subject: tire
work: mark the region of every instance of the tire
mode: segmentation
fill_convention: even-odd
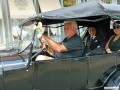
[[[115,76],[112,76],[108,82],[104,87],[104,90],[120,90],[120,71],[118,71],[113,75]]]

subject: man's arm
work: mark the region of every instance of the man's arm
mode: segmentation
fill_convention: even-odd
[[[64,45],[57,42],[56,42],[50,38],[44,35],[40,35],[42,36],[38,38],[42,38],[41,37],[45,39],[45,42],[49,45],[50,45],[51,48],[56,52],[62,52],[67,51],[67,49]]]

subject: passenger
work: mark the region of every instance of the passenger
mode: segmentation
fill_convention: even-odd
[[[107,43],[106,44],[105,48],[107,53],[120,52],[120,21],[115,21],[117,22],[114,22],[113,26],[113,30],[115,34],[116,35],[111,36]]]
[[[67,58],[78,57],[82,56],[85,48],[84,45],[83,41],[77,34],[77,25],[76,21],[65,21],[64,24],[64,32],[66,36],[66,37],[63,41],[62,43],[59,43],[44,35],[39,34],[38,37],[39,39],[44,38],[48,45],[50,45],[52,49],[56,52],[57,52],[56,56],[55,54],[54,57],[51,57],[43,55],[39,55],[36,59],[37,61],[40,60],[48,60],[56,58]]]
[[[94,52],[92,53],[97,54],[101,54],[104,52],[102,50],[104,49],[106,41],[106,38],[102,35],[97,33],[96,29],[94,28],[96,27],[91,26],[89,27],[88,28],[88,32],[89,34],[86,38],[85,36],[84,42],[85,40],[85,45],[87,49],[86,48],[86,53],[88,53],[94,50]],[[95,50],[96,48],[96,52]]]

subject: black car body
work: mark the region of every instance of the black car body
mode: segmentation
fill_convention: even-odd
[[[5,53],[0,56],[0,90],[90,90],[95,90],[97,89],[102,90],[106,89],[119,90],[120,88],[120,54],[118,53],[107,54],[88,56],[74,58],[60,59],[50,60],[46,61],[34,61],[34,56],[38,54],[37,53],[41,52],[41,50],[34,54],[34,48],[35,31],[33,31],[33,34],[32,39],[30,43],[25,49],[20,52],[12,53],[11,51],[3,52]],[[52,24],[63,23],[63,21],[68,20],[76,20],[79,26],[89,26],[95,24],[101,32],[105,35],[107,39],[113,34],[113,32],[110,28],[110,21],[113,20],[118,20],[120,17],[120,9],[119,11],[120,6],[118,5],[114,5],[108,4],[110,5],[101,4],[95,1],[89,1],[87,2],[78,4],[78,5],[68,7],[43,13],[37,14],[26,19],[21,22],[20,22],[19,26],[23,27],[29,25],[33,23],[35,24],[39,22],[40,21],[42,22],[44,26]],[[18,61],[22,60],[22,63],[15,63],[13,64],[13,62],[18,60]],[[7,62],[11,62],[12,64],[6,64]]]

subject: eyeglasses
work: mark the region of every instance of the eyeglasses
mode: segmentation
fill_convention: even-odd
[[[115,25],[114,27],[113,25],[113,29],[120,29],[120,25]]]

